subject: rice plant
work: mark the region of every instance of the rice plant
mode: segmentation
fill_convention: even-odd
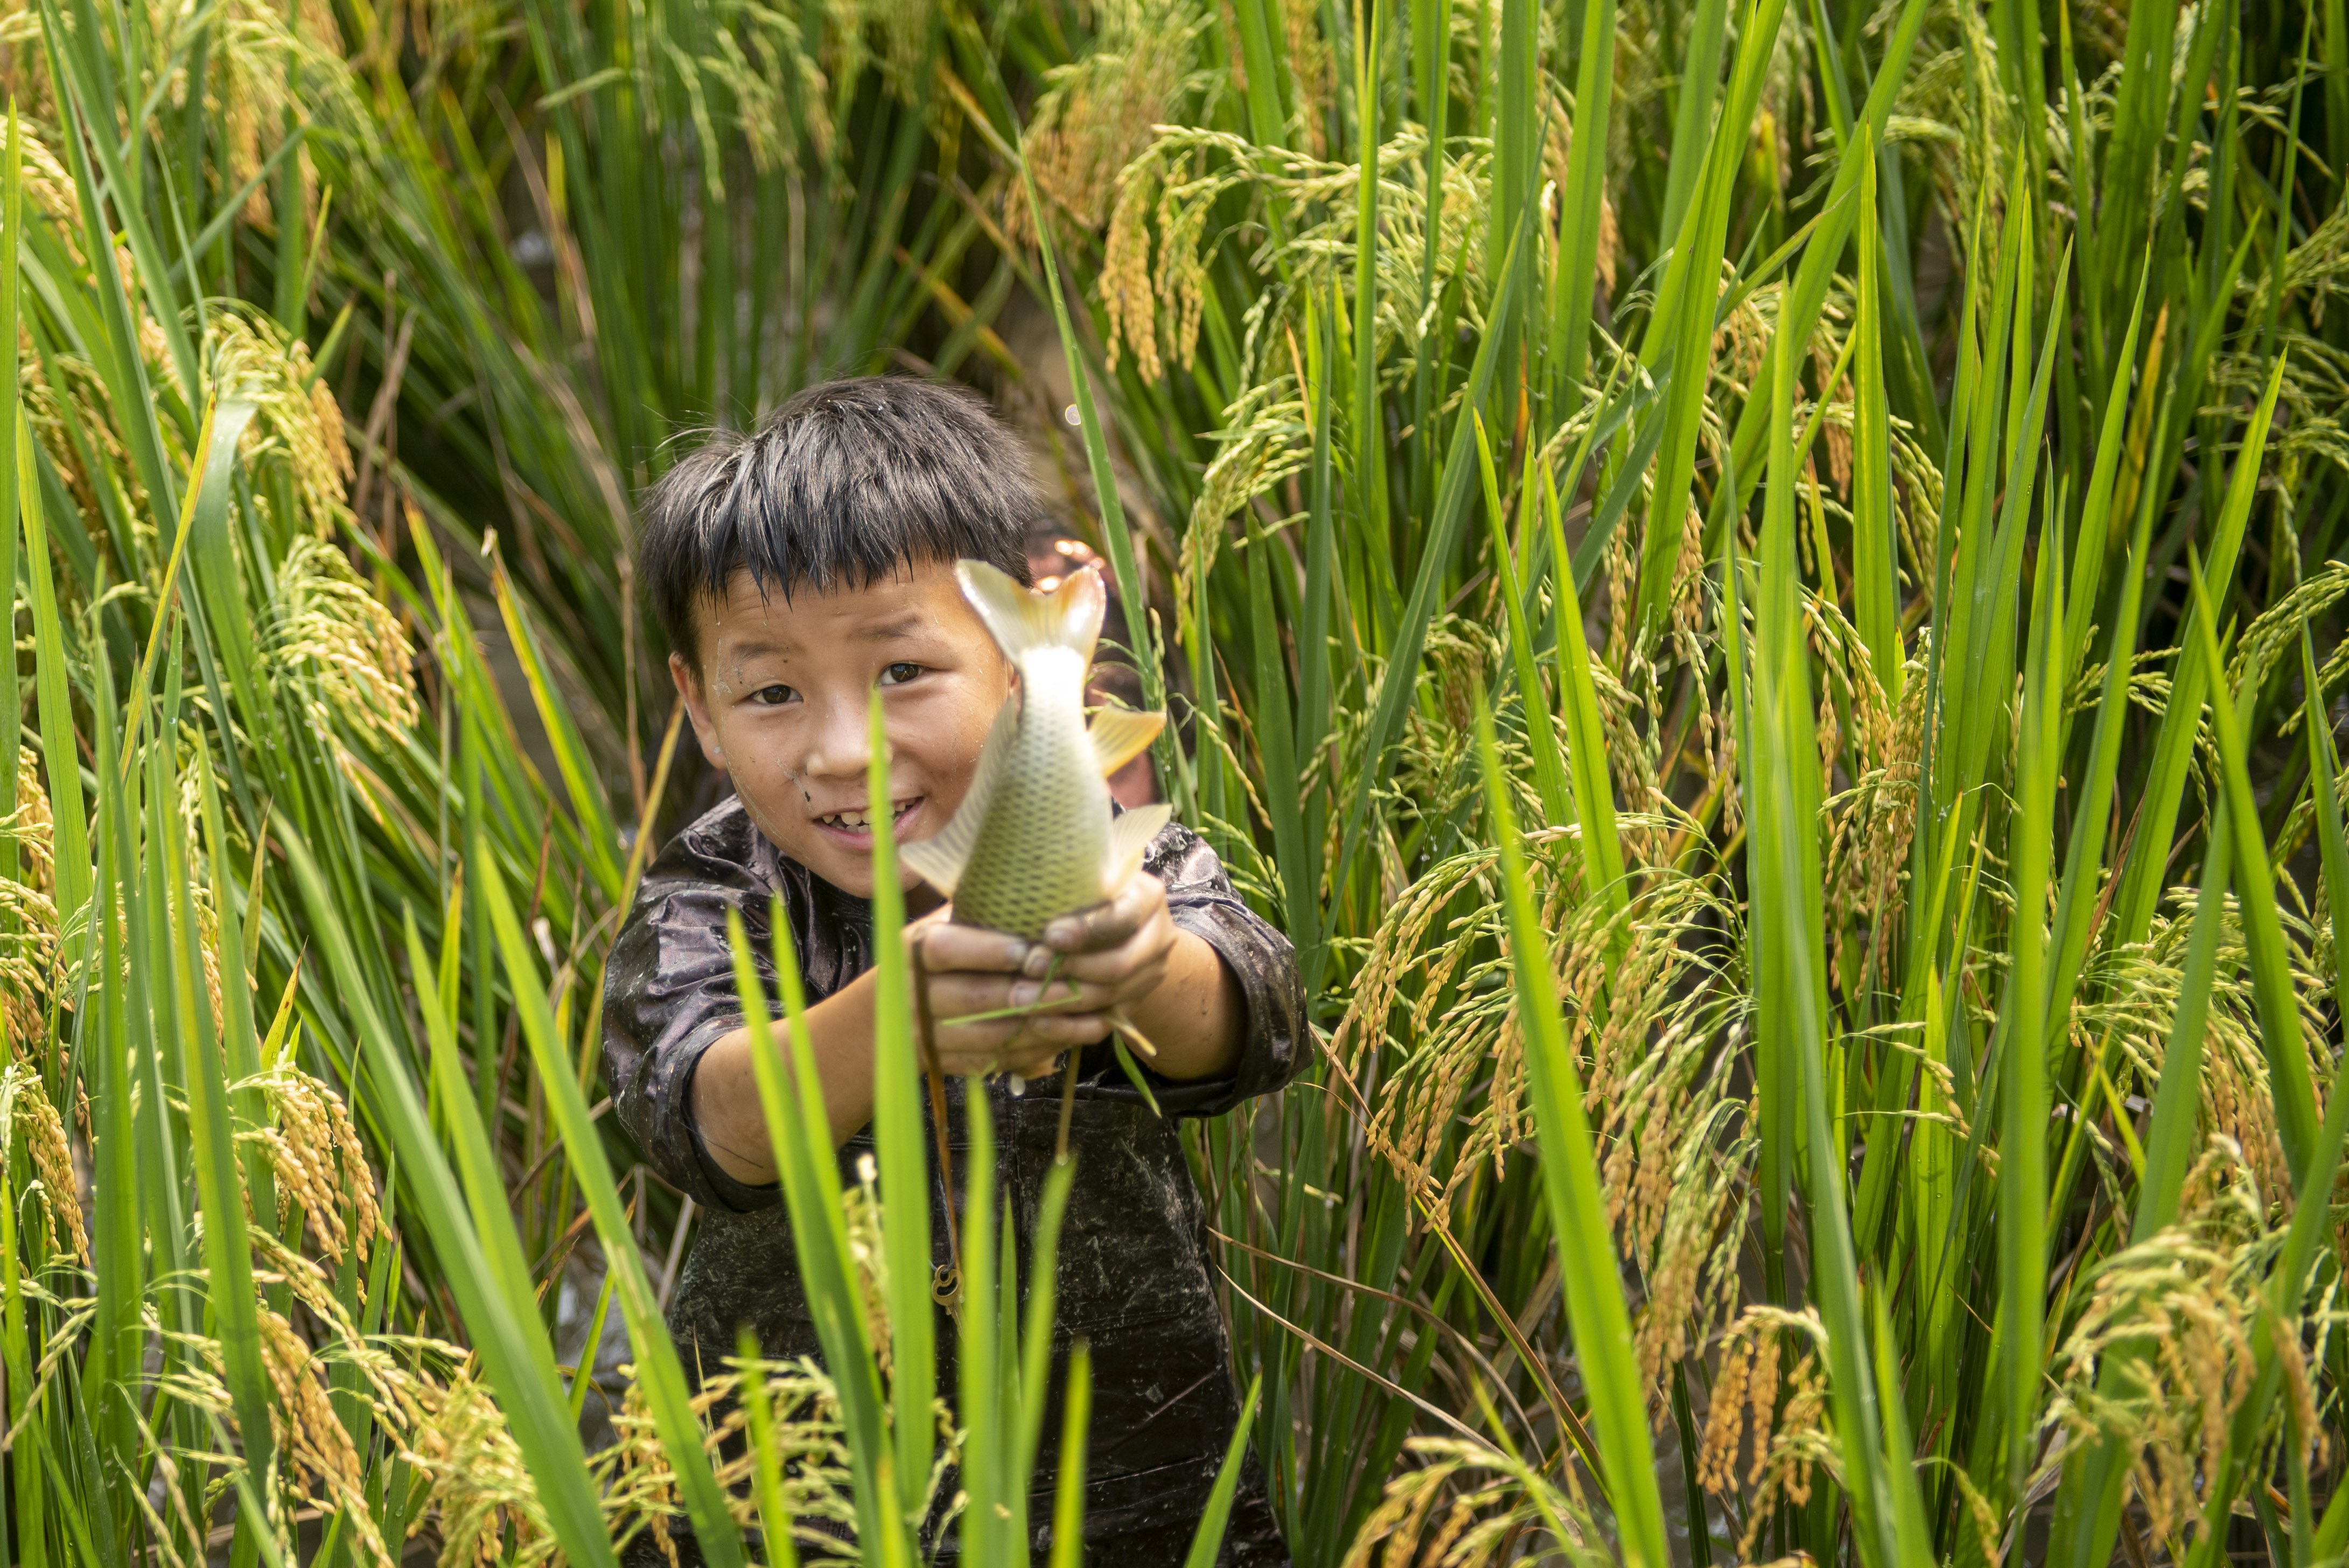
[[[947,1515],[973,1562],[1023,1558],[1051,1290],[987,1268],[997,1212],[973,1204],[958,1398],[933,1410],[909,1232],[810,1150],[786,1019],[762,1082],[805,1274],[829,1305],[823,1365],[740,1364],[691,1400],[657,1316],[691,1212],[635,1174],[594,1082],[602,949],[682,784],[628,571],[628,506],[675,437],[847,368],[971,375],[1015,407],[1050,378],[995,330],[1013,306],[1057,322],[1077,419],[1052,449],[1130,606],[1143,678],[1189,720],[1155,754],[1162,788],[1299,945],[1323,1029],[1319,1065],[1276,1107],[1196,1131],[1258,1447],[1298,1562],[1340,1567],[1538,1560],[2333,1561],[2349,1545],[2338,1313],[2344,800],[2334,733],[2342,655],[2349,21],[2342,8],[1754,0],[987,3],[949,6],[32,7],[0,17],[9,89],[0,576],[16,594],[18,765],[0,770],[0,979],[14,1055],[0,1085],[0,1297],[11,1561],[385,1561],[415,1537],[455,1559],[588,1562],[688,1526],[710,1555],[917,1561]],[[632,1366],[594,1453],[580,1434],[601,1341],[625,1335]]]

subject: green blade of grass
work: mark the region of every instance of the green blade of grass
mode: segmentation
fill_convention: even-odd
[[[1252,1380],[1211,1492],[1202,1512],[1185,1559],[1185,1568],[1214,1568],[1220,1553],[1262,1389],[1262,1375]]]
[[[1354,374],[1351,406],[1346,409],[1355,437],[1351,488],[1358,524],[1365,539],[1376,539],[1387,529],[1391,513],[1387,497],[1387,437],[1378,379],[1379,246],[1380,50],[1384,6],[1365,5],[1357,14],[1364,18],[1368,36],[1357,36],[1355,98],[1357,111],[1357,163],[1351,358]],[[1526,156],[1522,148],[1513,150],[1514,156]]]
[[[149,848],[166,861],[170,896],[170,977],[179,1019],[193,1032],[179,1066],[187,1088],[189,1133],[202,1231],[207,1292],[248,1471],[264,1491],[275,1485],[269,1371],[264,1357],[243,1190],[220,1047],[216,1039],[211,1006],[202,998],[205,971],[183,839],[174,836]],[[158,747],[169,782],[178,783],[168,744]],[[258,1520],[240,1521],[240,1532],[263,1527]]]
[[[612,1271],[635,1358],[637,1379],[694,1528],[698,1551],[718,1568],[741,1568],[746,1561],[726,1495],[712,1471],[683,1367],[626,1216],[609,1161],[536,969],[537,961],[492,856],[479,847],[471,859],[504,962],[522,1036],[536,1067],[540,1084]],[[409,928],[412,974],[431,973],[412,922]],[[455,1066],[453,1039],[444,1058]]]
[[[2308,1056],[2302,1042],[2300,1008],[2277,905],[2275,887],[2246,760],[2241,729],[2258,693],[2247,689],[2235,703],[2227,702],[2222,686],[2208,703],[2223,769],[2222,783],[2232,819],[2238,903],[2249,954],[2262,1052],[2269,1066],[2279,1139],[2296,1185],[2306,1182],[2319,1158],[2318,1122]],[[2213,672],[2224,671],[2212,625],[2213,612],[2197,553],[2189,546],[2194,614],[2189,618],[2204,666]]]
[[[1783,1138],[1798,1119],[1808,1175],[1812,1291],[1826,1329],[1829,1386],[1837,1429],[1853,1459],[1847,1475],[1857,1545],[1864,1562],[1887,1565],[1900,1559],[1892,1523],[1909,1510],[1897,1500],[1914,1482],[1904,1457],[1888,1453],[1868,1345],[1868,1320],[1859,1286],[1840,1142],[1831,1116],[1821,876],[1816,827],[1819,785],[1795,546],[1793,392],[1798,342],[1782,330],[1773,345],[1771,446],[1751,675],[1750,750],[1745,751],[1755,954],[1762,967],[1757,1028],[1778,1060],[1764,1087],[1797,1102],[1764,1119],[1764,1139]]]
[[[2050,1038],[2068,1013],[2091,939],[2097,879],[2102,872],[2127,707],[2152,519],[2152,496],[2148,491],[2131,538],[2091,743],[2085,786],[2078,795],[2054,924],[2054,954],[2048,1005]],[[2094,576],[2101,564],[2121,443],[2128,381],[2144,301],[2144,279],[2119,354],[2091,481],[2084,505],[2075,576],[2066,608],[2066,677],[2085,651],[2095,600],[2094,584],[2082,588],[2081,575]]]
[[[1055,1343],[1059,1243],[1075,1176],[1074,1154],[1048,1169],[1030,1244],[1031,1261],[1020,1334],[1021,1354],[1019,1393],[1021,1421],[1014,1472],[1024,1479],[1032,1474],[1045,1414],[1052,1353]],[[1076,1070],[1073,1058],[1061,1070]]]
[[[2302,619],[2301,640],[2305,731],[2327,911],[2338,941],[2349,940],[2349,843],[2345,843],[2338,794],[2340,769],[2307,621]],[[2349,1020],[2349,965],[2335,965],[2336,1006],[2340,1016]]]
[[[69,967],[78,964],[86,952],[88,924],[79,918],[90,904],[91,885],[87,810],[84,803],[59,603],[52,576],[47,531],[29,425],[20,406],[17,416],[18,499],[24,532],[35,641],[35,686],[40,738],[56,835],[55,860],[56,896],[61,932],[74,934],[78,924],[85,934],[67,935],[63,958]]]
[[[1631,1335],[1578,1074],[1564,1037],[1547,944],[1536,911],[1489,716],[1479,701],[1475,721],[1486,804],[1498,848],[1524,1053],[1544,1153],[1539,1164],[1561,1265],[1561,1281],[1603,1463],[1603,1475],[1626,1559],[1640,1568],[1663,1568],[1670,1563],[1644,1390],[1631,1350]]]
[[[1613,799],[1611,774],[1576,582],[1570,571],[1557,570],[1551,587],[1558,618],[1555,651],[1557,684],[1568,732],[1574,821],[1578,823],[1586,872],[1592,890],[1604,890],[1618,915],[1627,906],[1629,894]],[[1567,560],[1559,498],[1546,463],[1541,471],[1541,502],[1554,563]]]
[[[1661,459],[1651,499],[1640,572],[1638,624],[1644,628],[1661,625],[1681,547],[1682,525],[1692,480],[1698,421],[1709,377],[1698,368],[1710,366],[1718,280],[1743,146],[1750,133],[1766,61],[1772,52],[1785,9],[1785,0],[1750,0],[1738,19],[1739,44],[1726,100],[1706,153],[1702,185],[1681,222],[1640,353],[1642,364],[1653,371],[1668,355],[1674,372],[1661,407],[1649,417],[1659,425]]]
[[[2192,1568],[2210,1568],[2222,1547],[2225,1522],[2242,1487],[2241,1470],[2255,1450],[2261,1424],[2282,1398],[2282,1369],[2275,1344],[2280,1335],[2300,1336],[2311,1266],[2333,1225],[2332,1194],[2349,1133],[2349,1095],[2334,1094],[2321,1127],[2309,1133],[2301,1166],[2294,1171],[2295,1203],[2280,1258],[2263,1294],[2259,1315],[2271,1319],[2251,1333],[2254,1367],[2247,1409],[2239,1408],[2232,1421],[2189,1561]],[[2243,717],[2216,699],[2209,704],[2219,738],[2228,815],[2233,819],[2233,857],[2264,1047],[2268,1051],[2279,1133],[2290,1110],[2287,1094],[2308,1091],[2307,1065],[2301,1053],[2296,1005],[2282,1028],[2271,1007],[2296,1003],[2283,951],[2266,852],[2255,815],[2245,812],[2253,799],[2240,730]],[[2207,588],[2189,545],[2189,573],[2203,654],[2211,669],[2222,669]],[[2342,848],[2337,810],[2319,825],[2333,841],[2322,853],[2349,864],[2349,851]],[[2274,1055],[2279,1045],[2294,1052],[2297,1084]],[[2336,787],[2330,769],[2311,781],[2322,792]],[[2246,714],[2258,696],[2249,683],[2237,700]],[[2263,1472],[2253,1495],[2265,1497]],[[2214,834],[2214,851],[2223,851],[2225,841]]]
[[[800,1558],[793,1532],[794,1517],[783,1487],[784,1465],[774,1428],[773,1395],[757,1361],[761,1348],[746,1325],[738,1341],[738,1353],[745,1367],[740,1398],[746,1418],[749,1441],[754,1462],[753,1490],[758,1507],[764,1568],[799,1568]]]
[[[497,607],[546,734],[576,817],[585,859],[608,899],[618,899],[624,878],[616,851],[618,837],[569,707],[554,689],[536,633],[500,565],[492,571]]]
[[[1857,626],[1871,656],[1878,684],[1889,702],[1898,704],[1902,682],[1903,654],[1899,626],[1899,552],[1892,506],[1889,413],[1883,374],[1882,315],[1878,284],[1880,234],[1877,207],[1877,160],[1863,156],[1857,222],[1858,300],[1853,354],[1855,364],[1852,477],[1853,593]]]
[[[804,1295],[841,1400],[842,1421],[850,1452],[859,1535],[890,1562],[910,1561],[908,1532],[888,1483],[891,1441],[881,1380],[864,1318],[854,1263],[849,1248],[839,1175],[805,1013],[807,1007],[789,923],[779,902],[771,914],[772,961],[788,1025],[791,1060],[788,1068],[772,1036],[764,990],[740,913],[729,919],[729,935],[755,1079],[789,1217]]]
[[[2168,707],[2140,790],[2137,822],[2113,907],[2116,944],[2143,942],[2154,916],[2166,874],[2206,685],[2215,673],[2205,665],[2199,641],[2189,629],[2181,640]],[[2214,598],[2223,601],[2228,594],[2252,502],[2257,493],[2266,445],[2289,356],[2281,355],[2271,367],[2261,398],[2244,432],[2207,558]]]
[[[884,1243],[888,1266],[895,1463],[901,1513],[916,1520],[923,1508],[936,1439],[930,1414],[936,1375],[928,1140],[913,1025],[910,971],[903,938],[904,903],[890,815],[890,752],[882,689],[874,687],[869,702],[868,797],[873,831],[873,919],[875,988],[874,1038],[874,1130],[882,1191],[889,1212]]]
[[[1013,1528],[1012,1495],[1023,1480],[1014,1475],[1012,1444],[1004,1441],[1002,1398],[1005,1377],[998,1311],[999,1225],[1001,1213],[992,1114],[983,1080],[966,1078],[967,1166],[961,1242],[961,1300],[958,1326],[958,1421],[967,1433],[961,1458],[961,1485],[969,1501],[959,1525],[961,1553],[976,1563],[1009,1561],[1021,1536]]]
[[[1038,193],[1026,154],[1024,136],[1015,144],[1014,150],[1038,244],[1081,426],[1103,545],[1111,562],[1121,604],[1127,607],[1128,631],[1140,668],[1145,709],[1163,710],[1166,703],[1163,656],[1142,589],[1132,534],[1127,525],[1088,370],[1081,352],[1062,285],[1052,237],[1051,218]],[[1163,732],[1152,749],[1163,776],[1175,771],[1172,732]],[[1271,0],[1241,0],[1260,30],[1262,7]],[[1257,107],[1258,77],[1251,76],[1251,109]],[[1250,24],[1243,17],[1243,33],[1247,34]],[[1269,91],[1269,73],[1263,79]]]
[[[273,832],[310,918],[313,943],[351,1016],[359,1038],[372,1043],[364,1057],[370,1112],[387,1128],[409,1183],[409,1202],[447,1267],[446,1279],[517,1446],[528,1464],[552,1531],[573,1563],[617,1568],[575,1426],[571,1422],[551,1348],[539,1324],[500,1175],[489,1164],[485,1140],[470,1152],[460,1139],[458,1152],[475,1180],[462,1184],[443,1156],[398,1045],[379,1021],[346,922],[303,832],[287,821]],[[494,1199],[493,1224],[478,1231],[464,1207],[466,1192],[484,1187]],[[507,1286],[519,1276],[523,1282],[518,1298]]]
[[[1310,945],[1318,918],[1314,887],[1309,878],[1307,845],[1288,706],[1288,676],[1281,643],[1268,556],[1277,546],[1261,530],[1251,528],[1246,554],[1256,702],[1252,721],[1263,776],[1268,782],[1264,802],[1273,837],[1276,862],[1281,872],[1288,925],[1300,949]],[[1314,656],[1300,641],[1300,658]]]
[[[1089,1342],[1080,1338],[1071,1346],[1064,1405],[1060,1468],[1055,1485],[1050,1568],[1080,1568],[1083,1559],[1084,1442],[1090,1421],[1092,1382]]]
[[[1561,204],[1558,247],[1553,277],[1557,299],[1552,305],[1553,360],[1561,388],[1578,387],[1584,377],[1598,271],[1597,259],[1612,106],[1617,9],[1615,0],[1585,0],[1578,53],[1572,138]],[[1713,84],[1682,80],[1682,93],[1692,99]],[[1702,7],[1717,18],[1724,7],[1716,4]]]
[[[1696,191],[1710,146],[1713,107],[1720,87],[1720,70],[1730,8],[1729,0],[1699,0],[1688,15],[1683,67],[1677,85],[1672,136],[1667,160],[1665,192],[1660,214],[1659,233],[1667,236],[1681,234],[1688,204]]]
[[[2036,1447],[2045,1328],[2048,1086],[2046,908],[2050,891],[2064,645],[2060,549],[2042,548],[2032,594],[2033,622],[2025,669],[2016,765],[2018,799],[2010,840],[2015,901],[2011,936],[2011,1004],[2001,1077],[1998,1191],[2000,1310],[1998,1336],[2003,1355],[2004,1497],[2020,1497]]]
[[[1540,678],[1525,610],[1523,592],[1510,548],[1490,444],[1481,414],[1472,411],[1493,561],[1499,576],[1511,655],[1518,689],[1528,748],[1532,752],[1546,824],[1561,824],[1575,820],[1569,785],[1552,727],[1548,698]],[[1519,507],[1530,508],[1536,500],[1529,488],[1520,488]]]
[[[1419,663],[1439,591],[1458,545],[1473,483],[1475,430],[1471,420],[1456,420],[1438,485],[1436,506],[1386,667],[1379,680],[1355,786],[1350,792],[1338,862],[1327,903],[1335,910],[1344,900],[1374,788],[1406,708],[1415,693]],[[1493,388],[1497,370],[1497,335],[1484,335],[1471,366],[1463,407],[1481,407]],[[1521,253],[1530,238],[1522,223],[1505,264],[1489,314],[1503,317],[1512,309],[1523,270]]]

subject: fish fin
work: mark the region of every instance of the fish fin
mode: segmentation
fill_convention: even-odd
[[[1019,700],[1016,695],[1006,698],[988,731],[970,783],[954,817],[933,837],[899,845],[899,859],[950,900],[971,854],[1017,727]]]
[[[967,858],[949,851],[938,838],[901,844],[898,849],[899,860],[951,901]]]
[[[1148,845],[1171,819],[1173,807],[1164,802],[1129,810],[1115,818],[1111,824],[1108,875],[1104,885],[1112,892],[1125,883],[1141,866]]]
[[[1163,712],[1147,713],[1105,707],[1095,714],[1089,733],[1102,774],[1106,777],[1118,771],[1150,746],[1164,727],[1165,716]]]
[[[996,567],[983,562],[967,559],[957,562],[956,573],[964,593],[1009,660],[1017,666],[1027,655],[1046,648],[1071,649],[1090,665],[1107,604],[1105,589],[1098,570],[1074,571],[1049,593],[1030,590]]]

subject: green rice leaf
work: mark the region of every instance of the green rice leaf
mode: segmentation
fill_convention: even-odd
[[[1564,1038],[1548,946],[1536,913],[1489,715],[1480,705],[1476,716],[1486,807],[1494,825],[1509,926],[1516,999],[1536,1119],[1546,1151],[1539,1167],[1561,1259],[1561,1281],[1602,1459],[1603,1474],[1626,1558],[1641,1568],[1664,1568],[1669,1560],[1644,1390],[1631,1352],[1631,1333],[1577,1068]]]

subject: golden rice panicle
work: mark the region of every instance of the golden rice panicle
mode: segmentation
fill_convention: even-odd
[[[679,1487],[633,1367],[621,1368],[627,1380],[621,1408],[612,1414],[616,1440],[611,1456],[616,1462],[617,1483],[607,1491],[606,1507],[618,1505],[623,1517],[647,1528],[670,1568],[680,1568],[681,1556],[669,1522],[681,1514]]]
[[[884,1208],[876,1188],[877,1167],[871,1155],[862,1155],[856,1165],[857,1184],[843,1193],[848,1246],[856,1268],[858,1288],[869,1337],[885,1379],[889,1376],[891,1336],[888,1314],[888,1276],[884,1235]]]
[[[2266,1278],[2276,1240],[2242,1151],[2224,1136],[2216,1136],[2189,1174],[2177,1222],[2106,1262],[2085,1313],[2055,1359],[2062,1381],[2050,1413],[2079,1438],[2118,1437],[2132,1455],[2131,1483],[2156,1532],[2174,1535],[2186,1530],[2203,1510],[2200,1480],[2223,1460],[2231,1424],[2256,1380],[2251,1326],[2267,1315]],[[2276,1345],[2289,1386],[2302,1331],[2296,1315],[2278,1323]],[[2282,1422],[2286,1407],[2302,1408],[2300,1389],[2288,1387],[2285,1402],[2261,1415],[2263,1430]]]
[[[50,1233],[47,1251],[53,1255],[61,1250],[59,1243],[69,1243],[71,1255],[87,1267],[93,1258],[79,1201],[79,1189],[67,1135],[61,1116],[47,1094],[39,1072],[26,1064],[10,1065],[0,1081],[0,1107],[6,1110],[11,1136],[21,1131],[42,1190]]]
[[[1702,1491],[1725,1494],[1736,1490],[1735,1464],[1744,1439],[1747,1391],[1755,1349],[1751,1338],[1733,1333],[1726,1338],[1713,1387],[1698,1461],[1697,1482]]]
[[[1132,350],[1137,375],[1147,385],[1162,380],[1165,368],[1160,356],[1157,321],[1149,271],[1151,243],[1147,218],[1155,187],[1146,155],[1118,172],[1117,198],[1109,219],[1099,289],[1106,322],[1105,343],[1107,369],[1114,375],[1120,367],[1122,349]]]
[[[350,515],[347,489],[356,473],[340,407],[325,378],[317,375],[306,344],[256,310],[227,311],[213,315],[208,345],[214,373],[232,395],[255,404],[256,414],[240,443],[240,458],[249,465],[281,464],[293,480],[298,517],[278,520],[286,526],[328,539]],[[271,501],[268,487],[255,486],[255,502],[267,508]]]
[[[271,1162],[278,1191],[278,1228],[283,1232],[296,1203],[317,1235],[321,1252],[337,1263],[353,1245],[363,1262],[378,1234],[388,1236],[360,1137],[342,1099],[324,1083],[294,1067],[283,1064],[241,1086],[262,1088],[276,1117],[276,1125],[242,1130],[237,1139],[261,1147]]]
[[[1697,1480],[1701,1490],[1725,1496],[1735,1494],[1741,1445],[1751,1453],[1744,1482],[1754,1489],[1746,1507],[1750,1525],[1738,1551],[1750,1559],[1761,1526],[1766,1522],[1778,1498],[1800,1506],[1810,1499],[1814,1465],[1837,1463],[1826,1413],[1826,1386],[1821,1360],[1826,1331],[1813,1310],[1795,1313],[1760,1305],[1749,1309],[1723,1336],[1720,1374],[1716,1378],[1699,1456]],[[1781,1407],[1782,1360],[1791,1348],[1781,1341],[1782,1330],[1793,1334],[1803,1351],[1783,1380],[1785,1398]]]
[[[366,1491],[364,1467],[350,1435],[336,1414],[323,1380],[323,1361],[285,1318],[264,1303],[259,1309],[263,1357],[274,1397],[270,1407],[274,1440],[291,1460],[290,1470],[297,1482],[323,1494],[336,1513],[350,1521],[367,1560],[388,1568],[396,1560],[381,1537]]]
[[[1759,1377],[1753,1406],[1757,1429],[1754,1467],[1748,1477],[1758,1488],[1749,1501],[1747,1527],[1738,1551],[1748,1559],[1779,1498],[1799,1508],[1808,1503],[1812,1493],[1814,1466],[1837,1460],[1826,1419],[1826,1383],[1816,1344],[1806,1349],[1787,1378],[1787,1398],[1773,1426],[1764,1429],[1764,1407],[1759,1402]],[[1774,1346],[1761,1354],[1758,1364],[1771,1369],[1774,1398],[1777,1352]]]
[[[0,830],[15,841],[19,858],[18,879],[26,888],[46,894],[53,891],[55,821],[37,758],[30,747],[19,745],[16,757],[16,808],[12,815],[0,822]]]
[[[1174,323],[1166,335],[1175,360],[1186,372],[1194,366],[1206,306],[1206,261],[1203,244],[1214,193],[1220,184],[1206,176],[1204,150],[1195,148],[1183,165],[1168,164],[1169,174],[1160,186],[1158,214],[1161,250],[1153,283],[1158,299],[1173,312]],[[1172,174],[1179,166],[1190,178],[1178,181]]]
[[[443,1543],[441,1564],[474,1563],[488,1568],[505,1560],[504,1535],[512,1530],[517,1564],[544,1564],[555,1553],[555,1543],[527,1468],[495,1398],[469,1360],[444,1386],[419,1384],[401,1457],[430,1478],[427,1501],[439,1522]],[[420,1509],[415,1522],[419,1527],[427,1511]]]
[[[1447,1496],[1447,1483],[1459,1469],[1459,1465],[1436,1463],[1404,1471],[1389,1483],[1380,1503],[1358,1532],[1340,1568],[1371,1568],[1374,1559],[1380,1568],[1403,1568],[1419,1561],[1419,1545],[1431,1512]]]
[[[0,835],[13,841],[17,854],[17,875],[0,882],[0,1020],[5,1020],[15,1060],[32,1061],[48,1035],[47,1001],[54,982],[59,923],[54,900],[54,820],[36,757],[29,747],[19,745],[16,759],[16,807],[11,815],[0,820]]]
[[[1123,171],[1149,146],[1158,124],[1172,118],[1184,91],[1198,34],[1210,24],[1206,11],[1189,0],[1105,0],[1099,7],[1096,46],[1081,59],[1054,69],[1032,112],[1027,140],[1028,160],[1039,193],[1079,230],[1098,231],[1109,217],[1112,197]],[[1005,230],[1015,244],[1032,242],[1034,229],[1023,191],[1019,183],[1007,183]]]
[[[274,674],[289,686],[322,735],[353,730],[395,743],[417,725],[419,709],[411,671],[415,651],[395,614],[356,577],[342,552],[323,540],[297,536],[276,572],[276,593],[266,613],[264,646]]]
[[[701,1412],[730,1405],[732,1413],[711,1429],[706,1442],[716,1454],[748,1418],[741,1404],[755,1396],[766,1400],[775,1449],[784,1462],[783,1487],[793,1517],[806,1525],[826,1521],[854,1529],[855,1515],[847,1449],[835,1385],[812,1356],[781,1361],[730,1357],[722,1363],[726,1370],[706,1379],[694,1405]],[[719,1480],[730,1488],[748,1480],[756,1460],[746,1448],[719,1468]],[[960,1435],[952,1431],[950,1413],[940,1408],[943,1455],[958,1453]],[[752,1522],[747,1495],[740,1502],[745,1525]]]
[[[1746,1381],[1747,1404],[1751,1420],[1751,1466],[1746,1478],[1749,1484],[1760,1483],[1768,1467],[1782,1367],[1782,1354],[1773,1327],[1765,1319],[1756,1331],[1754,1354]]]
[[[1530,1478],[1540,1496],[1530,1493],[1523,1477],[1503,1470],[1490,1447],[1450,1438],[1418,1437],[1404,1445],[1417,1463],[1397,1470],[1385,1483],[1381,1498],[1355,1536],[1340,1568],[1480,1568],[1516,1559],[1515,1552],[1547,1537],[1551,1519],[1565,1527],[1567,1539],[1555,1544],[1575,1554],[1588,1540],[1581,1509],[1538,1477]],[[1427,1526],[1441,1508],[1441,1520],[1431,1537]]]

